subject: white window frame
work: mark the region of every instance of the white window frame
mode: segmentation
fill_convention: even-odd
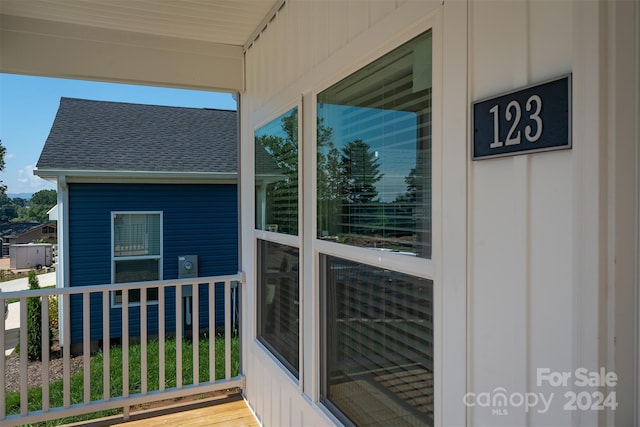
[[[303,254],[313,254],[313,260],[307,274],[303,279],[303,284],[310,280],[316,290],[321,289],[320,255],[333,256],[347,260],[390,269],[397,272],[433,280],[434,388],[434,416],[436,426],[441,418],[442,366],[443,347],[442,342],[443,312],[441,268],[442,256],[442,110],[442,77],[443,57],[441,48],[442,38],[442,27],[439,15],[426,18],[358,61],[353,62],[349,68],[315,85],[310,93],[312,114],[310,118],[314,124],[311,130],[312,140],[305,152],[305,167],[311,169],[311,174],[304,177],[307,186],[305,192],[311,194],[311,209],[306,209],[305,214],[311,228],[310,239],[306,239]],[[412,257],[396,253],[379,251],[371,248],[353,246],[317,239],[317,162],[316,158],[317,146],[317,112],[318,94],[428,30],[432,30],[432,160],[431,179],[432,185],[431,200],[432,204],[431,239],[432,251],[431,258]],[[318,404],[326,415],[335,420],[335,415],[320,401],[321,365],[322,318],[319,293],[315,297],[313,322],[316,335],[313,344],[315,359],[309,371],[315,383],[311,390],[313,401]],[[303,367],[300,375],[308,368]]]
[[[298,378],[274,355],[270,349],[259,340],[258,317],[258,307],[261,302],[255,297],[253,311],[257,315],[254,324],[254,341],[277,366],[295,383],[302,389],[302,381],[304,361],[303,340],[304,327],[303,322],[303,273],[304,275],[302,237],[304,232],[303,211],[303,172],[302,168],[304,143],[302,139],[303,133],[303,122],[302,118],[303,112],[302,99],[300,98],[295,102],[288,102],[274,114],[263,120],[253,127],[252,138],[255,145],[255,135],[258,130],[295,108],[298,109],[298,235],[293,235],[258,229],[256,228],[255,213],[258,207],[254,205],[253,238],[253,244],[255,283],[257,288],[259,281],[258,254],[259,240],[263,240],[293,247],[298,249],[299,257],[298,285],[299,289],[299,333]],[[252,192],[251,199],[255,205],[256,200],[255,187],[255,156],[253,160]],[[256,152],[254,148],[252,155]]]
[[[115,284],[115,267],[117,261],[142,260],[149,259],[158,259],[158,281],[163,280],[163,236],[164,222],[163,211],[112,211],[110,217],[110,224],[111,236],[110,243],[111,271],[111,283]],[[115,239],[115,219],[117,215],[159,215],[160,219],[160,255],[132,256],[117,257],[114,255]],[[116,302],[115,297],[115,291],[111,293],[111,308],[121,308],[122,304]],[[129,302],[127,307],[132,307],[141,306],[140,302]],[[159,300],[147,300],[147,305],[157,305]]]

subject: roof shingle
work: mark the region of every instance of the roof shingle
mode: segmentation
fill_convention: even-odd
[[[39,170],[166,172],[237,173],[237,111],[149,105],[88,100],[72,98],[61,98],[60,105],[49,135],[37,164]]]

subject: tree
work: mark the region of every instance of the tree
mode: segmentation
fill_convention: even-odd
[[[35,193],[34,193],[32,197],[29,202],[32,205],[42,205],[49,206],[49,209],[57,204],[57,194],[56,190],[41,190]]]
[[[354,228],[350,230],[359,234],[372,232],[376,217],[375,212],[379,205],[378,194],[375,184],[382,180],[383,174],[379,171],[380,167],[379,160],[368,144],[359,139],[349,142],[342,150],[340,164],[342,175],[342,189],[345,207],[344,214],[348,216],[344,222]]]
[[[267,210],[270,214],[268,221],[277,223],[280,231],[296,235],[298,231],[298,153],[298,111],[295,109],[281,119],[281,127],[285,137],[271,134],[259,136],[257,141],[269,154],[282,174],[282,178],[272,183],[267,186]]]
[[[347,203],[354,204],[367,204],[373,202],[378,195],[375,184],[380,181],[383,176],[379,171],[380,166],[379,161],[374,152],[371,151],[370,146],[363,141],[359,139],[348,143],[345,147],[342,148],[341,162],[343,185],[343,194]]]
[[[6,148],[2,145],[2,141],[0,139],[0,171],[3,171],[5,167],[5,160]],[[0,179],[0,194],[4,195],[6,193],[7,187]]]
[[[48,212],[57,202],[57,194],[55,190],[41,190],[33,194],[32,198],[28,201],[26,206],[18,208],[19,216],[16,221],[35,221],[41,223],[49,222]],[[17,205],[17,204],[14,199],[14,204]]]
[[[323,234],[334,235],[338,233],[338,222],[336,219],[339,215],[342,197],[341,182],[342,173],[340,165],[340,152],[336,149],[332,139],[333,137],[333,128],[324,126],[323,118],[318,118],[317,127],[317,151],[316,156],[317,172],[317,194],[318,214],[317,212],[318,230]]]

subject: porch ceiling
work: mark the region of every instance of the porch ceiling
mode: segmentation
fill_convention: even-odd
[[[88,1],[66,0],[0,0],[0,72],[121,82],[230,91],[238,91],[243,89],[243,48],[284,0],[178,0],[163,2],[152,0],[102,0]]]

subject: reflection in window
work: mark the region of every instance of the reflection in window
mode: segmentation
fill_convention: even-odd
[[[384,249],[427,258],[431,257],[431,47],[431,32],[427,32],[339,82],[318,95],[317,152],[317,168],[318,238],[357,246]]]
[[[433,426],[433,281],[341,259],[323,255],[321,261],[323,307],[322,312],[322,354],[321,399],[346,424],[352,423],[359,426]]]
[[[298,235],[298,111],[296,107],[255,132],[255,182],[256,204],[256,229]]]
[[[292,247],[258,239],[258,339],[298,378],[299,364],[299,249]]]

